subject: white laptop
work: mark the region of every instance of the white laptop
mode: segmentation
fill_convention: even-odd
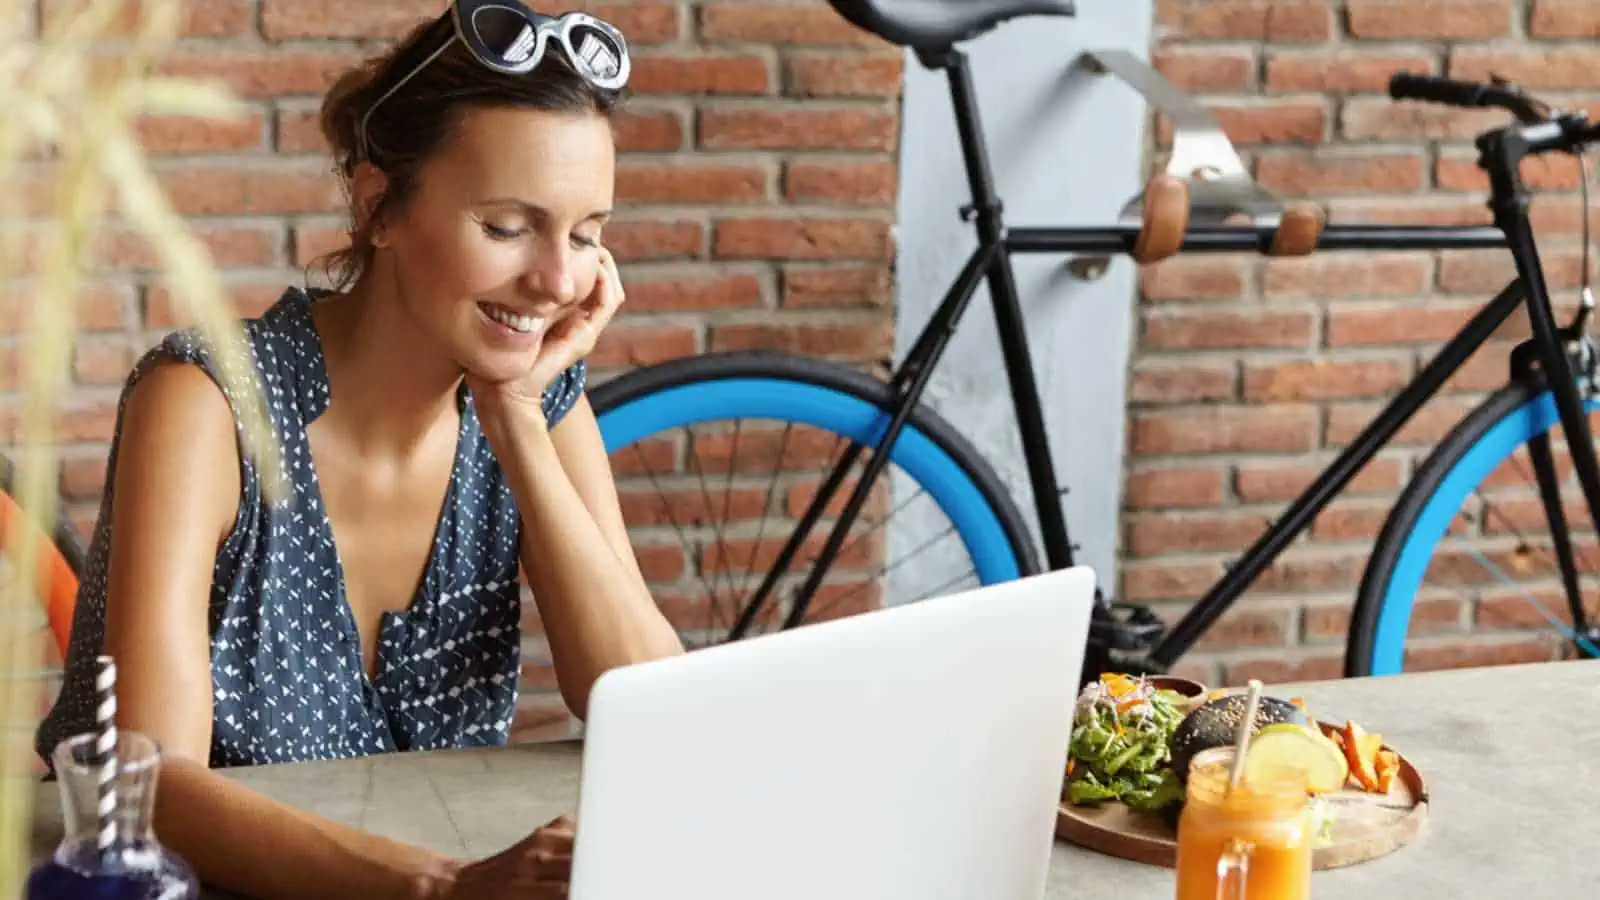
[[[1078,567],[612,670],[596,682],[587,717],[571,897],[579,900],[1038,900],[1044,888],[1093,596],[1092,570]]]

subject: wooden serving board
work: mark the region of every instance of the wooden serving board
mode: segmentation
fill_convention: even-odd
[[[1318,844],[1313,853],[1313,868],[1319,870],[1343,867],[1386,855],[1410,843],[1420,831],[1427,817],[1428,793],[1424,780],[1412,763],[1392,747],[1384,746],[1398,756],[1400,767],[1388,794],[1377,794],[1350,788],[1321,796],[1322,801],[1335,806],[1330,840]],[[1105,854],[1152,865],[1175,867],[1176,831],[1158,815],[1136,812],[1117,802],[1106,802],[1097,807],[1077,806],[1063,799],[1059,804],[1056,833],[1061,839]],[[1317,721],[1324,733],[1338,730],[1338,726]]]

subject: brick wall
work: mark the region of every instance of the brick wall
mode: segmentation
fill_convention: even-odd
[[[1131,388],[1121,596],[1157,604],[1171,616],[1182,612],[1258,534],[1466,319],[1513,276],[1504,251],[1343,253],[1271,263],[1251,256],[1186,257],[1152,267],[1144,278]],[[1474,164],[1472,136],[1507,119],[1503,113],[1393,103],[1384,91],[1396,69],[1479,79],[1494,71],[1562,104],[1595,109],[1600,98],[1600,5],[1582,0],[1157,0],[1159,37],[1153,52],[1161,70],[1212,108],[1262,184],[1282,195],[1320,200],[1334,222],[1487,223],[1486,183]],[[1318,677],[1338,675],[1350,603],[1383,516],[1419,459],[1484,393],[1505,381],[1505,351],[1522,330],[1519,316],[1406,429],[1217,627],[1191,660],[1195,674],[1234,683],[1248,677]],[[1477,603],[1473,588],[1426,601],[1412,630],[1435,648],[1418,656],[1420,665],[1441,666],[1550,658],[1552,648],[1521,601],[1488,590]],[[1533,208],[1553,289],[1571,289],[1580,275],[1578,167],[1571,160],[1527,166],[1525,176],[1543,194]]]
[[[716,349],[778,347],[865,363],[885,359],[893,346],[889,302],[890,229],[897,178],[901,60],[898,50],[848,25],[819,0],[788,3],[622,0],[582,6],[623,28],[637,52],[631,105],[619,121],[618,217],[605,236],[621,263],[630,301],[591,359],[600,381],[625,367]],[[242,313],[261,311],[339,238],[343,208],[315,123],[320,91],[365,53],[443,9],[445,0],[331,4],[323,0],[189,0],[184,40],[166,65],[171,72],[219,78],[250,103],[250,115],[238,122],[148,121],[143,135],[173,201],[209,245]],[[119,387],[137,355],[182,321],[150,274],[150,249],[114,227],[96,257],[98,270],[75,363],[76,382],[64,420],[62,490],[86,533],[95,515]],[[531,694],[554,686],[536,635],[524,678]],[[24,315],[1,315],[0,354],[17,349]],[[43,0],[39,18],[47,26],[74,0]],[[15,404],[16,373],[3,366],[0,387]],[[560,702],[549,695],[529,700],[534,708]],[[13,314],[26,294],[5,295]]]

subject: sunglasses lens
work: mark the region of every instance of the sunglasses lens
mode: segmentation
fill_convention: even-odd
[[[621,71],[623,51],[614,38],[601,29],[585,24],[574,26],[569,35],[569,41],[574,54],[574,63],[592,78],[603,81],[616,78]]]
[[[480,42],[503,63],[509,66],[517,66],[526,62],[535,51],[538,41],[535,29],[522,14],[515,10],[501,6],[484,6],[475,11],[471,24]]]

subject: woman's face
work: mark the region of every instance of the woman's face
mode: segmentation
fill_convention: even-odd
[[[410,200],[385,219],[381,246],[401,310],[461,368],[488,381],[504,381],[525,374],[536,360],[544,335],[578,310],[596,287],[602,230],[612,209],[615,147],[608,123],[598,115],[511,109],[478,109],[467,112],[458,131],[419,171]]]

